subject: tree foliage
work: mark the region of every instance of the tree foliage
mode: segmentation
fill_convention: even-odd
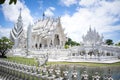
[[[10,0],[9,3],[10,4],[14,3],[15,5],[17,2],[17,0]],[[4,4],[6,0],[0,0],[0,4]]]
[[[11,42],[8,38],[4,37],[3,36],[0,40],[0,53],[3,58],[7,52],[12,48],[13,44],[13,42]]]
[[[65,45],[64,48],[67,49],[70,47],[67,45]]]
[[[120,46],[120,42],[119,41],[116,45],[115,43],[116,46]]]
[[[113,41],[114,40],[108,39],[104,42],[108,45],[113,45],[114,44]]]
[[[68,41],[64,44],[69,46],[71,45],[72,46],[79,46],[80,44],[75,41],[71,41],[73,40],[70,38],[68,38]]]

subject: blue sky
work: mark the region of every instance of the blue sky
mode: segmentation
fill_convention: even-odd
[[[78,42],[80,42],[82,41],[82,37],[83,33],[85,35],[91,24],[91,28],[93,29],[95,28],[102,36],[102,34],[104,35],[104,39],[111,39],[115,41],[113,42],[117,42],[120,41],[120,4],[120,0],[19,0],[16,5],[12,4],[13,5],[8,5],[8,1],[10,0],[7,0],[4,5],[0,5],[0,36],[7,36],[8,38],[10,30],[12,29],[17,20],[19,13],[19,9],[22,8],[22,18],[23,16],[24,29],[26,30],[28,25],[31,24],[32,24],[42,17],[43,12],[45,12],[45,15],[49,17],[57,17],[61,16],[61,22],[64,29],[65,27],[65,33],[67,33],[67,36]]]

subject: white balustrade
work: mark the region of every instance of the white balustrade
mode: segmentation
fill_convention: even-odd
[[[39,67],[26,65],[13,62],[7,61],[0,59],[0,78],[2,78],[4,80],[30,80],[30,79],[34,80],[38,79],[36,80],[69,80],[70,73],[67,70],[64,71],[64,69],[62,72],[58,65],[56,68],[48,67],[44,66],[46,67]],[[71,73],[72,74],[71,78],[73,79],[71,80],[78,80],[78,75],[79,75],[77,71],[74,69]],[[87,73],[87,71],[85,71],[79,76],[81,76],[81,80],[88,80],[88,76],[89,76]],[[99,80],[101,79],[101,75],[100,77],[97,71],[93,77],[92,75],[92,79],[95,80]],[[112,76],[111,75],[103,77],[104,79],[109,80],[113,80]]]

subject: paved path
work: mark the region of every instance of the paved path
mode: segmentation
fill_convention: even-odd
[[[120,59],[112,60],[113,59],[109,60],[100,60],[102,61],[94,60],[85,60],[81,59],[77,60],[79,59],[66,60],[62,60],[58,59],[59,60],[52,59],[48,59],[49,62],[64,62],[62,61],[67,62],[88,62],[101,63],[113,63],[120,62]]]

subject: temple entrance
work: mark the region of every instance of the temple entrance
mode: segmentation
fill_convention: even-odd
[[[40,42],[39,47],[40,48],[42,48],[42,44]]]
[[[60,45],[59,35],[57,34],[55,34],[54,43],[55,47],[57,45]]]
[[[54,45],[52,43],[52,39],[50,45]]]
[[[35,45],[35,48],[37,48],[37,42]]]

